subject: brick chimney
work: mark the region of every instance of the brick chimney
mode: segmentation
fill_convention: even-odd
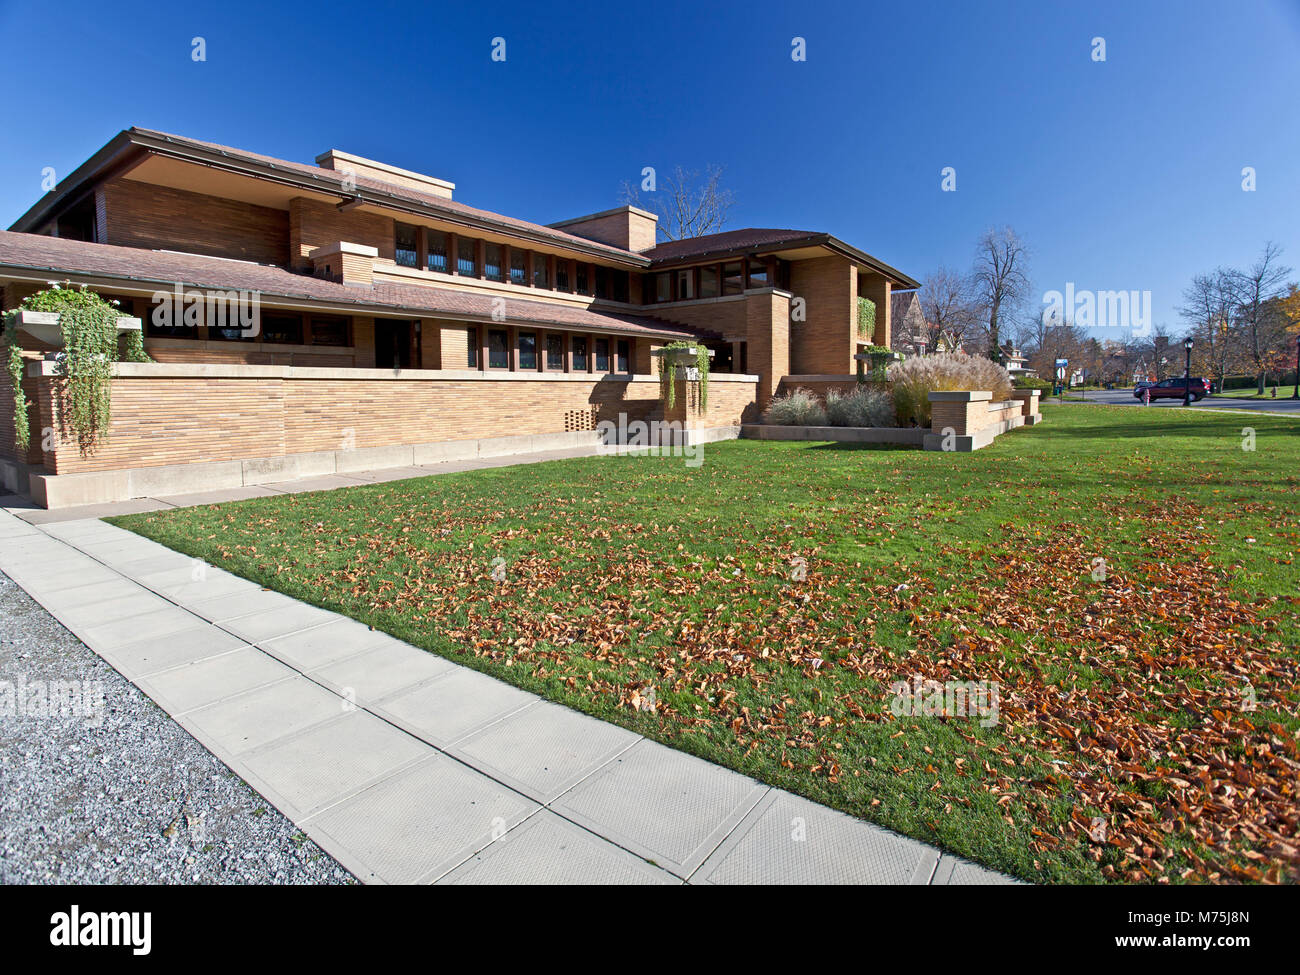
[[[654,247],[656,243],[657,215],[635,207],[628,205],[548,225],[553,229],[634,252],[641,252]]]

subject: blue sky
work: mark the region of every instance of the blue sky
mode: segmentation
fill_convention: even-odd
[[[264,4],[14,3],[0,0],[4,151],[0,153],[0,223],[7,226],[40,197],[43,166],[63,176],[122,128],[136,124],[302,161],[335,147],[454,181],[464,203],[546,223],[615,205],[622,180],[637,180],[643,167],[723,165],[736,200],[728,225],[826,230],[919,278],[939,264],[967,268],[979,233],[989,225],[1011,224],[1031,246],[1035,294],[1063,288],[1151,290],[1156,322],[1179,328],[1176,307],[1191,275],[1219,264],[1248,264],[1270,238],[1284,246],[1284,261],[1300,268],[1300,0],[1222,2],[1101,2],[622,4]],[[957,192],[941,192],[943,167],[956,168]],[[494,36],[506,38],[506,62],[489,59]],[[806,38],[807,61],[789,57],[794,36]],[[206,40],[207,61],[190,60],[195,35]],[[1095,35],[1106,38],[1106,62],[1090,58]],[[1243,193],[1241,170],[1255,168],[1257,191]]]

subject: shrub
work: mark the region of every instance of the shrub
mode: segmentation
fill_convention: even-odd
[[[1003,367],[986,358],[961,354],[942,353],[929,356],[912,358],[890,367],[887,378],[891,381],[896,415],[901,424],[913,422],[918,426],[929,427],[931,422],[931,406],[927,394],[938,391],[989,391],[994,401],[1010,399],[1012,391],[1010,376]]]
[[[834,389],[829,391],[826,398],[826,415],[831,425],[850,427],[891,427],[895,425],[893,397],[886,391],[866,386],[862,386],[846,394]]]
[[[821,404],[813,393],[803,388],[798,388],[783,396],[775,397],[771,402],[765,416],[765,422],[778,425],[799,425],[822,426],[827,424],[827,415]]]
[[[1013,384],[1016,389],[1037,389],[1046,391],[1053,388],[1053,384],[1047,381],[1034,376],[1022,376],[1015,379]]]

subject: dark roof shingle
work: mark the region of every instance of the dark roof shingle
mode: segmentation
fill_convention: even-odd
[[[119,279],[125,284],[157,284],[162,291],[176,284],[209,289],[257,291],[268,297],[326,302],[368,308],[455,318],[490,319],[493,297],[448,288],[377,281],[370,289],[290,272],[280,267],[213,257],[84,242],[0,230],[0,279],[5,267],[42,273],[55,280],[69,274]],[[508,321],[625,332],[667,334],[689,337],[697,333],[680,325],[645,316],[625,315],[536,300],[505,297],[505,311]]]

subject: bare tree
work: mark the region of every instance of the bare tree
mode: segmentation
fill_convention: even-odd
[[[1189,322],[1189,335],[1194,341],[1194,357],[1208,365],[1208,374],[1218,380],[1220,392],[1230,370],[1240,366],[1241,331],[1236,312],[1234,272],[1221,267],[1211,272],[1195,276],[1183,296],[1185,304],[1179,308],[1180,315]]]
[[[658,215],[657,232],[661,240],[671,241],[697,237],[716,232],[722,228],[734,200],[730,191],[722,187],[723,167],[709,164],[703,173],[688,171],[679,165],[661,179],[662,187],[653,192],[643,204],[637,186],[624,181],[620,195],[621,203],[640,207]]]
[[[1000,230],[990,229],[983,234],[978,242],[972,280],[976,297],[987,317],[989,357],[998,362],[1001,358],[999,329],[1003,319],[1011,317],[1029,299],[1028,254],[1026,246],[1009,226]]]
[[[923,280],[919,295],[922,311],[931,332],[929,344],[931,348],[935,347],[940,334],[949,333],[960,344],[978,322],[979,312],[971,296],[971,284],[968,278],[946,267],[940,266]]]
[[[1286,279],[1292,269],[1280,264],[1281,247],[1268,241],[1260,258],[1246,271],[1230,271],[1231,286],[1236,302],[1237,318],[1241,327],[1246,351],[1256,371],[1258,395],[1262,396],[1265,388],[1267,367],[1281,347],[1286,328],[1285,317],[1279,314],[1276,300],[1286,294]]]

